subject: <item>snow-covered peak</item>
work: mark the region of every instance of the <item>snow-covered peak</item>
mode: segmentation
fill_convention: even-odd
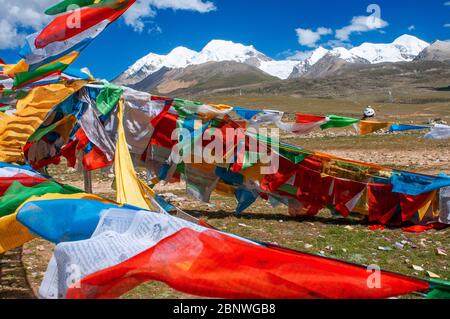
[[[350,50],[353,53],[373,63],[394,62],[408,62],[412,60],[429,45],[428,43],[410,35],[402,35],[396,39],[393,43],[387,44],[364,43],[361,45]]]
[[[164,60],[165,56],[152,53],[149,54],[136,61],[133,65],[128,68],[125,72],[126,75],[132,75],[144,69],[151,71],[157,71],[157,70],[162,64]]]
[[[394,45],[390,44],[380,44],[368,43],[364,43],[358,47],[352,48],[350,52],[359,56],[367,60],[371,63],[398,62],[405,61],[401,54],[400,50]]]
[[[275,61],[271,60],[273,61],[262,61],[259,67],[261,70],[273,76],[277,77],[281,79],[286,79],[290,76],[293,71],[294,67],[300,62],[296,61],[289,60],[279,61]]]
[[[430,44],[414,36],[408,35],[406,34],[401,36],[394,40],[393,44],[403,46],[409,49],[413,52],[418,54],[419,53],[429,46]]]
[[[236,43],[232,41],[214,39],[209,42],[202,50],[202,52],[219,52],[219,51],[243,53],[250,51],[257,52],[253,45],[246,46],[240,43]]]
[[[258,62],[264,61],[268,61],[272,60],[257,50],[252,45],[248,46],[230,41],[220,40],[212,40],[207,44],[197,56],[194,61],[195,64],[199,64],[214,61],[218,62],[223,61],[232,61],[244,63],[251,59],[255,60],[252,64],[259,67]]]
[[[310,70],[310,68],[326,55],[330,52],[326,49],[320,46],[309,54],[309,57],[308,57],[302,61],[297,61],[297,62],[292,71],[290,75],[290,78],[295,78],[300,77],[304,74]]]
[[[121,77],[125,80],[129,79],[134,77],[137,82],[143,79],[147,76],[158,71],[163,67],[172,68],[183,68],[191,64],[193,60],[199,53],[185,47],[178,47],[174,49],[167,55],[162,55],[151,53],[138,60],[131,66],[127,69]]]
[[[320,46],[312,52],[310,57],[308,59],[310,64],[314,64],[326,55],[329,51],[321,46]]]
[[[343,47],[337,47],[328,52],[329,55],[339,58],[351,63],[357,63],[361,61],[361,57],[360,57],[355,54],[351,52],[347,49]]]
[[[248,46],[230,41],[220,40],[211,40],[199,53],[186,47],[178,47],[174,49],[167,55],[162,55],[151,53],[140,59],[127,70],[120,78],[121,81],[126,81],[134,77],[139,81],[164,67],[171,68],[184,68],[191,65],[197,65],[209,62],[233,61],[248,64],[254,66],[271,75],[283,79],[287,78],[292,71],[294,65],[299,62],[287,61],[275,61],[265,55],[259,51],[252,45]]]
[[[396,39],[393,43],[400,51],[405,61],[411,61],[418,55],[426,48],[429,47],[430,44],[413,36],[409,35],[403,35]]]
[[[192,62],[198,54],[199,53],[195,51],[184,47],[178,47],[174,49],[166,56],[165,57],[163,65],[170,68],[182,68],[187,66],[188,65],[192,64]]]

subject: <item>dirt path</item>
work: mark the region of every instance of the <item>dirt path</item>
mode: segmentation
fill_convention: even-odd
[[[0,299],[31,299],[35,297],[27,279],[26,273],[22,261],[22,248],[19,248],[0,255]]]

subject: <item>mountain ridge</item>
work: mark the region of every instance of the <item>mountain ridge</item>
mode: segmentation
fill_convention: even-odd
[[[372,91],[380,87],[394,87],[396,82],[403,82],[407,91],[420,82],[424,88],[429,83],[436,83],[436,87],[448,87],[443,74],[447,76],[450,63],[450,41],[435,41],[431,45],[415,37],[405,35],[398,38],[391,44],[378,44],[364,43],[360,46],[352,49],[338,47],[330,50],[319,46],[301,61],[276,61],[265,55],[252,46],[247,46],[229,41],[213,40],[199,52],[183,47],[177,47],[165,56],[152,53],[139,60],[118,77],[114,83],[157,94],[182,96],[213,94],[220,92],[235,94],[264,94],[268,92],[286,94],[301,92],[305,94],[304,90],[295,86],[310,86],[317,82],[326,86],[331,81],[333,87],[349,93],[356,82],[367,83],[366,90]],[[367,52],[366,59],[356,54],[358,49]],[[339,84],[340,79],[346,85]]]
[[[176,47],[166,55],[150,53],[138,60],[114,80],[115,83],[126,85],[134,85],[164,67],[172,69],[183,68],[193,65],[198,65],[209,62],[235,61],[253,66],[270,75],[282,79],[302,76],[316,63],[328,53],[351,63],[372,63],[370,64],[389,62],[410,62],[430,44],[416,37],[404,34],[396,39],[392,43],[384,44],[365,43],[349,50],[343,47],[337,47],[330,50],[320,47],[311,52],[305,59],[291,60],[274,60],[258,50],[252,45],[248,45],[222,40],[212,40],[199,52],[183,47]]]

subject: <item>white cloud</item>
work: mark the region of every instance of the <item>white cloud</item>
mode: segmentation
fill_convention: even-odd
[[[296,29],[296,31],[298,38],[298,42],[302,45],[310,47],[316,47],[318,42],[322,36],[331,34],[333,32],[332,29],[327,28],[323,27],[319,27],[314,31],[310,29],[304,29],[300,28]]]
[[[203,13],[215,10],[216,8],[213,2],[209,1],[204,2],[204,0],[153,0],[149,2],[151,2],[156,8],[161,9],[187,10],[197,11]]]
[[[357,16],[352,18],[351,24],[340,29],[336,30],[336,38],[342,41],[348,41],[352,33],[358,33],[371,31],[384,28],[388,26],[388,22],[387,22],[380,18],[373,16]]]
[[[354,46],[350,43],[345,41],[335,39],[327,41],[324,45],[326,47],[334,48],[339,47],[343,47],[349,49],[350,49]]]
[[[450,22],[449,24],[445,24],[444,27],[450,27]]]
[[[310,57],[313,51],[312,50],[306,51],[302,51],[294,50],[296,51],[288,50],[280,54],[287,60],[302,61]]]
[[[135,31],[141,31],[145,28],[146,19],[153,18],[156,14],[156,10],[160,9],[186,10],[204,13],[216,10],[214,3],[210,1],[200,0],[137,0],[135,4],[124,14],[125,22],[128,25],[133,27]]]
[[[37,1],[33,0],[17,0],[13,1],[9,0],[0,0],[0,49],[5,49],[14,48],[21,45],[27,33],[41,29],[51,19],[43,13],[45,9],[54,4],[58,0],[41,0]]]
[[[56,3],[60,2],[60,0],[0,0],[0,49],[9,49],[21,46],[26,35],[39,30],[40,30],[53,18],[44,14],[45,10]],[[158,9],[188,10],[202,13],[215,10],[216,8],[213,2],[205,0],[137,0],[137,2],[129,9],[125,15],[125,23],[133,28],[137,31],[143,31],[147,20],[155,16]]]
[[[415,25],[412,25],[408,27],[408,31],[414,31],[416,29]]]

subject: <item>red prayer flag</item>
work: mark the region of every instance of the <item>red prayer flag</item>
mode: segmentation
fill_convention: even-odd
[[[100,169],[108,166],[112,165],[113,161],[109,161],[106,156],[97,146],[93,145],[93,148],[88,153],[83,156],[83,160],[82,160],[84,168],[89,171]]]
[[[299,167],[296,178],[295,185],[298,189],[296,198],[305,205],[309,215],[316,215],[322,208],[331,203],[331,197],[330,190],[333,180],[331,176],[324,177],[318,172],[308,168],[300,164]]]
[[[305,114],[296,114],[297,119],[296,123],[304,124],[315,123],[320,122],[326,120],[326,117],[322,116],[311,115]]]
[[[382,224],[388,224],[388,222],[392,221],[396,212],[400,213],[400,203],[399,198],[400,194],[394,193],[392,192],[393,186],[390,184],[368,184],[369,222],[379,222]]]
[[[177,122],[178,116],[171,114],[167,112],[163,112],[151,121],[151,124],[154,128],[154,132],[151,139],[150,144],[164,147],[170,150],[179,142],[171,138],[173,133],[177,127]]]
[[[29,187],[31,187],[41,183],[47,182],[46,178],[41,177],[28,175],[23,173],[20,173],[10,177],[0,177],[0,196],[4,196],[3,195],[11,185],[14,182],[18,182],[24,186]]]
[[[279,168],[277,172],[273,174],[264,175],[264,177],[261,183],[261,188],[266,191],[273,192],[277,190],[289,180],[292,176],[296,174],[299,166],[295,164],[289,160],[285,158],[280,156],[279,159]]]
[[[402,221],[410,221],[413,215],[417,213],[419,209],[423,207],[428,201],[432,199],[431,195],[432,196],[436,194],[436,192],[429,192],[431,193],[426,193],[415,196],[403,194],[400,195],[400,205],[402,213]]]
[[[129,0],[127,4],[121,9],[117,9],[105,7],[88,7],[61,15],[57,17],[44,28],[35,40],[35,44],[37,48],[43,48],[49,44],[54,42],[67,40],[92,27],[106,20],[110,23],[119,18],[136,0]]]
[[[336,211],[342,214],[343,217],[348,217],[352,211],[348,208],[348,203],[357,197],[366,188],[366,184],[353,181],[349,180],[338,179],[334,179],[334,186],[333,191],[334,203]]]
[[[116,298],[146,281],[154,280],[163,282],[175,289],[193,295],[216,298],[248,299],[279,298],[289,299],[310,298],[349,298],[353,299],[366,298],[385,298],[420,291],[429,291],[429,284],[425,281],[387,272],[381,272],[379,286],[375,288],[371,283],[371,272],[364,267],[321,257],[279,248],[271,248],[247,242],[212,230],[198,231],[189,228],[185,228],[160,241],[148,250],[114,266],[89,275],[80,281],[80,285],[76,285],[68,290],[66,298]]]
[[[61,155],[66,158],[67,162],[68,162],[68,166],[74,168],[76,164],[76,153],[77,145],[79,141],[76,139],[71,141],[67,144],[61,149]]]

